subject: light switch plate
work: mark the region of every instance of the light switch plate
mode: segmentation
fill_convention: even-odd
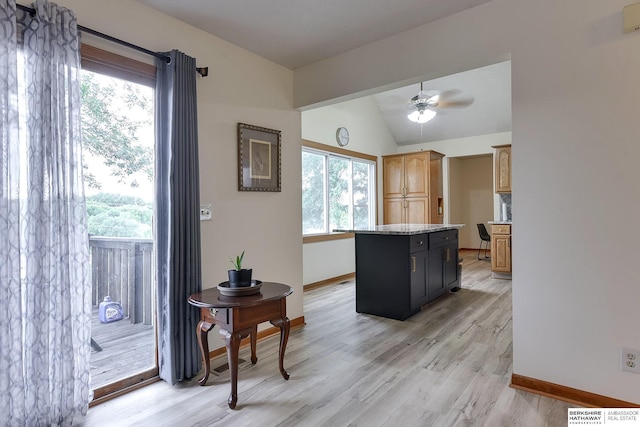
[[[200,208],[200,220],[203,221],[210,221],[212,218],[212,207],[209,203],[208,205],[201,205]]]

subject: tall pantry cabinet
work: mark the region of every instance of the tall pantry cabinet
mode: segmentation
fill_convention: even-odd
[[[433,151],[423,151],[421,152],[383,156],[383,201],[384,209],[383,220],[384,224],[400,224],[404,223],[417,224],[442,224],[444,215],[443,196],[442,162],[443,154]]]

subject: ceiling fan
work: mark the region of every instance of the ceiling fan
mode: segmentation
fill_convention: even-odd
[[[421,123],[425,123],[434,118],[436,114],[436,109],[445,108],[454,108],[467,107],[474,102],[474,97],[453,99],[457,95],[462,91],[453,89],[440,92],[436,91],[424,91],[422,82],[421,81],[419,93],[411,99],[409,107],[412,111],[408,114],[407,118],[414,122]]]

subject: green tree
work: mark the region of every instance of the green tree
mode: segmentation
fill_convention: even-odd
[[[152,238],[152,225],[153,206],[151,202],[146,202],[139,198],[124,195],[107,193],[100,193],[86,197],[89,233],[95,236],[120,237]]]
[[[302,205],[303,233],[323,232],[325,228],[325,204],[324,181],[324,156],[306,152],[302,152]]]
[[[350,161],[347,159],[335,157],[330,157],[328,163],[329,193],[329,215],[330,229],[339,228],[349,228],[350,224],[349,211],[350,202],[349,197],[349,183],[351,179],[349,167]]]
[[[84,149],[93,155],[103,159],[105,165],[109,167],[111,175],[121,182],[126,183],[135,188],[138,184],[132,175],[140,171],[152,180],[153,174],[153,144],[141,144],[138,134],[140,129],[151,124],[149,110],[153,100],[142,90],[141,86],[127,81],[113,78],[102,78],[95,73],[84,71],[81,77],[82,105],[82,140]],[[90,170],[85,167],[85,181],[90,188],[100,189],[102,185]]]

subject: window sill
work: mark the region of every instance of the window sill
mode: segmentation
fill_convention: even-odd
[[[303,244],[320,242],[345,239],[353,238],[355,234],[353,233],[334,233],[330,234],[315,235],[307,236],[303,236]]]

